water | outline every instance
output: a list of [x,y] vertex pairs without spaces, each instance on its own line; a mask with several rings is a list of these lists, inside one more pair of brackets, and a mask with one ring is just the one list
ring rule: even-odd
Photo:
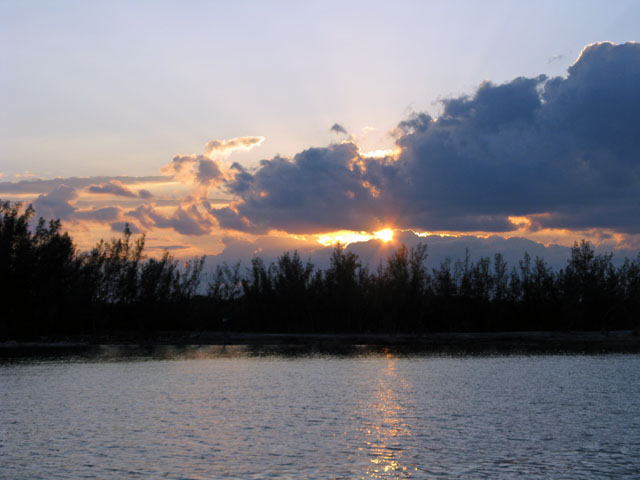
[[528,478],[640,478],[640,355],[459,357],[372,355],[340,356],[252,356],[241,352],[230,355],[197,355],[191,359],[169,360],[127,358],[116,361],[77,359],[26,360],[0,363],[0,477],[9,479],[126,478],[318,478]]

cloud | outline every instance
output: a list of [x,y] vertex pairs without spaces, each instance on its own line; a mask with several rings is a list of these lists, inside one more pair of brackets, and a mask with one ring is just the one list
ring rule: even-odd
[[[458,259],[464,259],[468,250],[471,260],[475,261],[481,257],[488,257],[493,261],[495,253],[500,253],[508,264],[509,269],[518,267],[526,251],[533,259],[537,256],[544,259],[550,266],[557,270],[566,266],[570,253],[570,247],[554,244],[548,245],[522,237],[505,238],[495,235],[485,238],[468,235],[442,237],[437,235],[419,236],[410,231],[395,231],[393,242],[385,242],[375,239],[363,242],[355,242],[348,245],[346,250],[357,254],[362,264],[374,270],[383,263],[396,251],[401,243],[411,248],[421,243],[426,244],[428,256],[426,264],[428,270],[437,269],[448,257],[453,263]],[[223,239],[225,247],[220,254],[207,256],[206,269],[210,270],[221,263],[233,264],[239,261],[247,267],[251,258],[258,256],[268,264],[275,261],[285,252],[297,250],[303,261],[310,260],[317,268],[326,269],[330,267],[330,257],[335,248],[322,246],[314,242],[288,237],[265,235],[246,240],[228,236]],[[625,258],[635,258],[637,250],[616,247],[613,258],[614,265],[621,265]],[[596,253],[611,253],[610,246],[596,247]]]
[[196,175],[196,181],[200,184],[208,184],[211,182],[216,180],[222,176],[222,173],[219,166],[213,161],[208,159],[203,159],[199,161],[197,170]]
[[[247,168],[236,162],[229,166],[223,157],[235,150],[247,150],[260,144],[264,137],[243,137],[208,142],[202,155],[177,155],[161,170],[166,176],[132,177],[96,177],[0,182],[0,195],[33,196],[38,215],[70,221],[102,222],[118,229],[129,219],[137,229],[171,229],[184,235],[204,236],[218,227],[258,235],[276,231],[298,234],[324,233],[337,230],[374,231],[390,226],[406,230],[503,233],[509,236],[525,233],[540,240],[550,228],[565,232],[594,232],[619,238],[640,238],[640,136],[637,132],[637,120],[640,116],[640,44],[597,43],[586,47],[564,77],[520,77],[499,85],[485,81],[472,94],[443,99],[441,115],[436,119],[427,112],[417,112],[401,120],[393,132],[397,147],[392,155],[372,156],[362,154],[351,136],[343,143],[303,150],[291,158],[277,156],[260,162],[256,168]],[[175,195],[162,195],[150,205],[138,199],[153,198],[146,186],[168,182],[167,176],[188,184],[189,196],[180,202]],[[219,188],[232,198],[229,202],[208,203],[208,188]],[[120,196],[101,199],[77,196],[87,192]],[[330,131],[348,135],[345,128],[335,123]]]
[[[159,178],[166,183],[166,177],[90,177],[84,178],[72,177],[67,179],[34,180],[0,184],[0,192],[18,195],[32,194],[46,189],[50,191],[38,195],[32,203],[38,216],[48,219],[58,219],[68,222],[79,222],[86,221],[102,223],[109,223],[121,220],[123,212],[121,207],[112,205],[102,206],[90,205],[90,208],[86,208],[87,201],[81,200],[78,195],[83,191],[98,194],[106,194],[129,198],[148,198],[153,197],[151,193],[143,189],[136,193],[125,186],[125,182],[134,185],[144,183],[148,184],[158,183]],[[107,180],[96,184],[96,180]],[[69,181],[70,185],[62,182]]]
[[303,261],[310,259],[317,266],[325,268],[329,265],[329,257],[334,248],[322,246],[313,240],[307,241],[287,236],[264,235],[255,237],[250,240],[229,236],[223,237],[224,248],[221,253],[207,257],[207,263],[209,267],[223,263],[234,264],[240,260],[247,267],[251,259],[257,256],[268,263],[274,261],[286,251],[298,251]]
[[223,180],[223,174],[221,166],[215,161],[203,155],[175,155],[171,163],[161,168],[161,172],[172,177],[176,180],[189,185],[193,186],[192,196],[199,198],[206,198],[210,187],[215,187]]
[[50,193],[41,195],[32,203],[37,215],[46,219],[69,219],[75,211],[75,207],[70,203],[77,198],[76,190],[72,187],[64,184],[56,186]]
[[[539,256],[556,270],[565,267],[570,254],[570,247],[553,244],[547,245],[521,237],[513,237],[508,239],[495,235],[487,238],[465,235],[457,237],[432,235],[423,238],[410,231],[396,231],[392,243],[374,239],[368,241],[351,243],[345,248],[349,251],[357,254],[362,264],[374,270],[394,253],[401,243],[412,248],[420,243],[427,244],[428,257],[426,264],[428,269],[438,268],[448,257],[453,261],[464,258],[467,251],[474,262],[481,257],[489,257],[492,261],[496,253],[501,253],[510,268],[517,268],[526,251],[533,258]],[[314,242],[268,235],[256,237],[252,240],[244,240],[229,236],[224,239],[225,248],[220,254],[208,256],[206,267],[210,269],[224,262],[231,265],[241,260],[245,266],[249,266],[249,259],[258,256],[268,263],[276,261],[284,252],[297,250],[304,261],[309,260],[318,268],[327,269],[330,265],[330,257],[335,247],[323,247]],[[626,249],[618,249],[613,258],[615,264],[620,265],[625,257],[634,258],[637,251]],[[606,247],[597,249],[597,253],[606,253],[610,251]]]
[[125,213],[126,216],[137,219],[141,225],[148,229],[157,228],[170,228],[183,235],[203,235],[209,232],[213,225],[209,218],[198,211],[198,209],[193,205],[185,207],[181,206],[177,207],[171,214],[164,214],[151,205],[142,205]]
[[151,245],[145,248],[160,250],[174,251],[181,250],[190,249],[191,247],[187,245],[155,245],[151,246]]
[[198,164],[200,159],[207,159],[206,157],[194,155],[176,155],[169,164],[162,167],[161,172],[178,180],[187,183],[192,181],[195,175],[193,171],[194,165]]
[[117,207],[105,207],[101,208],[95,208],[84,210],[76,210],[73,214],[73,218],[77,220],[83,220],[94,221],[104,223],[112,222],[120,218],[122,210]]
[[372,231],[384,225],[426,231],[510,232],[518,228],[508,217],[530,216],[536,228],[601,228],[623,233],[640,233],[640,136],[637,131],[637,120],[640,116],[640,44],[597,43],[586,47],[564,77],[520,77],[503,84],[483,83],[473,95],[444,99],[442,115],[437,119],[422,111],[400,122],[394,132],[400,153],[393,158],[363,158],[353,142],[305,150],[290,160],[278,157],[263,161],[253,173],[237,166],[223,182],[223,187],[237,199],[230,207],[210,210],[223,228],[262,233],[274,229],[297,233],[315,233],[344,229]]
[[107,183],[95,184],[89,185],[86,189],[88,192],[96,194],[107,194],[126,197],[137,197],[136,193],[124,186],[122,183],[115,180],[111,180],[111,181]]
[[341,125],[337,123],[334,123],[330,129],[329,128],[330,132],[338,134],[347,135],[348,135],[348,133],[346,129]]
[[252,174],[239,167],[234,170],[233,178],[225,183],[228,191],[241,199],[230,207],[210,210],[222,227],[256,233],[265,233],[272,229],[277,229],[295,233],[326,231],[347,228],[358,230],[370,228],[372,219],[382,215],[388,209],[376,195],[376,179],[367,175],[365,168],[366,160],[359,157],[357,145],[351,143],[343,143],[324,148],[312,148],[297,154],[292,161],[281,157],[261,161],[259,170]]
[[77,199],[78,195],[75,189],[66,185],[60,185],[47,194],[40,195],[33,203],[37,215],[46,219],[60,219],[64,221],[91,221],[101,223],[107,223],[116,221],[121,217],[122,211],[119,207],[111,206],[99,208],[82,209],[78,209],[73,202]]
[[556,54],[548,58],[548,63],[550,64],[557,61],[563,60],[565,57],[565,55],[563,54]]
[[83,189],[92,185],[117,182],[123,185],[166,183],[167,179],[165,176],[142,176],[138,177],[132,176],[95,176],[93,177],[74,177],[47,179],[40,179],[24,180],[17,182],[0,182],[0,194],[41,194],[50,192],[62,185],[66,185],[75,189]]
[[215,187],[223,180],[225,168],[215,158],[224,157],[236,150],[250,150],[264,141],[264,137],[254,136],[232,138],[228,140],[212,140],[205,145],[205,152],[201,155],[175,155],[171,163],[161,168],[161,172],[181,182],[195,186],[195,197],[206,197],[209,187]]
[[244,151],[248,151],[257,146],[261,145],[265,139],[263,136],[246,136],[242,137],[238,137],[226,140],[210,140],[205,146],[205,156],[227,155],[236,150]]
[[110,225],[112,231],[119,233],[123,233],[127,225],[132,234],[138,234],[142,233],[141,229],[133,223],[120,221],[121,222],[115,222]]
[[540,243],[519,237],[513,237],[508,239],[495,235],[485,238],[468,235],[462,235],[458,237],[432,235],[425,237],[421,237],[409,231],[395,233],[393,242],[383,243],[378,240],[350,244],[348,250],[352,251],[360,257],[363,263],[375,268],[379,263],[384,261],[402,244],[412,247],[420,243],[426,244],[428,253],[427,264],[429,268],[438,268],[448,257],[453,261],[464,258],[467,251],[472,259],[476,259],[489,256],[492,260],[495,253],[501,253],[511,268],[516,267],[526,251],[533,257],[539,256],[556,268],[564,267],[570,251],[569,247],[554,245],[546,246]]

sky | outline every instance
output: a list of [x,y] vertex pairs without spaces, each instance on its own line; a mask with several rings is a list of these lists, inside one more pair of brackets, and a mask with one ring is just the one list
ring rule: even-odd
[[338,239],[378,258],[399,242],[425,241],[443,256],[471,245],[474,252],[534,250],[553,258],[584,237],[602,249],[628,254],[640,251],[640,44],[640,3],[632,1],[513,2],[509,1],[176,2],[1,1],[0,17],[0,199],[33,203],[39,216],[61,219],[81,249],[118,234],[128,222],[134,232],[145,232],[151,255],[166,249],[181,257],[205,254],[230,261],[294,249],[320,256]]

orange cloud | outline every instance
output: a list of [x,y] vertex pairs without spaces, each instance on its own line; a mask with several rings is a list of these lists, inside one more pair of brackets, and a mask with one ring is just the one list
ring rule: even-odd
[[210,140],[205,146],[204,155],[211,157],[219,155],[228,155],[234,151],[248,151],[262,144],[265,138],[261,136],[246,136],[242,137],[238,137],[225,140]]

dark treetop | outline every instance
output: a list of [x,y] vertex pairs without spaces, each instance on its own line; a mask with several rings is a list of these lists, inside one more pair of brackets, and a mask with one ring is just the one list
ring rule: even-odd
[[34,209],[0,200],[0,340],[83,334],[102,335],[123,331],[145,336],[168,330],[192,331],[219,330],[242,332],[370,333],[481,332],[538,330],[555,331],[637,329],[640,306],[640,256],[615,268],[611,254],[597,255],[588,241],[574,244],[565,268],[554,272],[542,258],[526,255],[515,265],[507,265],[500,253],[472,261],[470,255],[427,269],[427,246],[422,244],[410,249],[402,246],[374,271],[360,263],[358,256],[338,244],[331,257],[329,268],[323,271],[302,260],[297,252],[285,252],[270,266],[255,257],[247,268],[239,264],[218,266],[208,278],[203,278],[204,256],[181,265],[167,252],[159,259],[144,257],[144,234],[135,240],[127,227],[121,238],[102,241],[88,252],[79,252],[68,233],[61,233],[60,221],[34,221]]

